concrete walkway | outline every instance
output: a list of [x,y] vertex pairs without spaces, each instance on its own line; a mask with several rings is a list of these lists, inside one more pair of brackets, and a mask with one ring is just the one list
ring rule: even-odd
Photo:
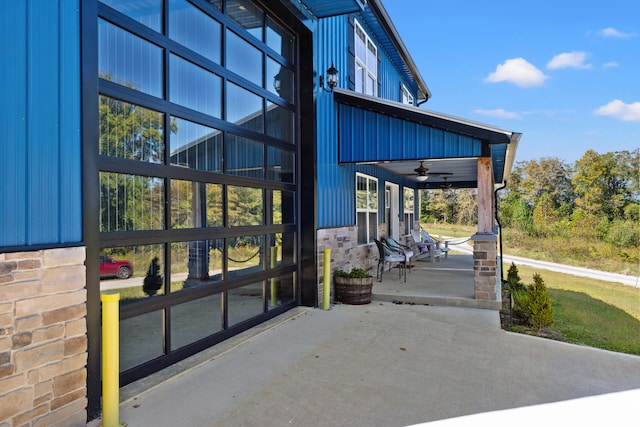
[[[130,427],[139,426],[403,426],[479,413],[548,403],[640,388],[640,358],[501,331],[497,311],[467,308],[424,306],[375,302],[364,306],[336,305],[330,310],[298,308],[168,369],[122,389],[120,419]],[[618,409],[617,416],[637,423],[637,408]],[[528,425],[524,419],[513,425]]]

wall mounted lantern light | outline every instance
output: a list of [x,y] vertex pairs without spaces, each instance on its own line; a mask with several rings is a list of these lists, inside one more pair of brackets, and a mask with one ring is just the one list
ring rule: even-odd
[[326,82],[329,88],[330,89],[326,89],[324,85],[324,77],[320,75],[320,86],[324,91],[331,92],[338,82],[338,72],[332,61],[331,67],[327,69],[326,74]]
[[280,73],[279,73],[274,76],[273,85],[274,89],[279,93],[281,89],[281,80]]

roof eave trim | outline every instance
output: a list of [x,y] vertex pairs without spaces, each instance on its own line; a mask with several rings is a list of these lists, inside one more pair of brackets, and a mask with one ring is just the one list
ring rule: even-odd
[[418,100],[428,100],[433,96],[426,83],[422,77],[415,63],[398,32],[390,17],[382,4],[380,0],[368,0],[368,6],[372,8],[374,12],[381,18],[380,22],[384,25],[386,33],[390,34],[391,38],[406,64],[410,69],[419,88]]
[[410,105],[358,93],[353,91],[334,88],[334,100],[337,102],[362,108],[388,115],[394,115],[406,120],[413,121],[444,130],[487,141],[491,144],[511,144],[515,133],[493,126],[456,117],[423,109]]

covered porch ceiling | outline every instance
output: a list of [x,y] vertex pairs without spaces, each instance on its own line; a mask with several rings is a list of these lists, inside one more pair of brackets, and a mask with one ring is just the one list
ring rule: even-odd
[[[415,183],[416,188],[439,188],[446,183],[455,188],[477,188],[477,158],[490,158],[495,183],[505,182],[509,176],[521,133],[506,131],[497,127],[467,120],[399,103],[336,88],[333,95],[338,107],[339,132],[339,163],[372,164]],[[415,169],[422,166],[426,168],[427,180],[419,181]]]

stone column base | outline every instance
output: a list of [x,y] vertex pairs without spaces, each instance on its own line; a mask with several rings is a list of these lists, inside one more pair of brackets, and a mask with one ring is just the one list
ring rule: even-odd
[[474,250],[473,254],[474,260],[474,295],[476,300],[497,301],[501,298],[498,284],[497,253],[497,235],[493,234],[475,234],[471,239],[474,244]]

